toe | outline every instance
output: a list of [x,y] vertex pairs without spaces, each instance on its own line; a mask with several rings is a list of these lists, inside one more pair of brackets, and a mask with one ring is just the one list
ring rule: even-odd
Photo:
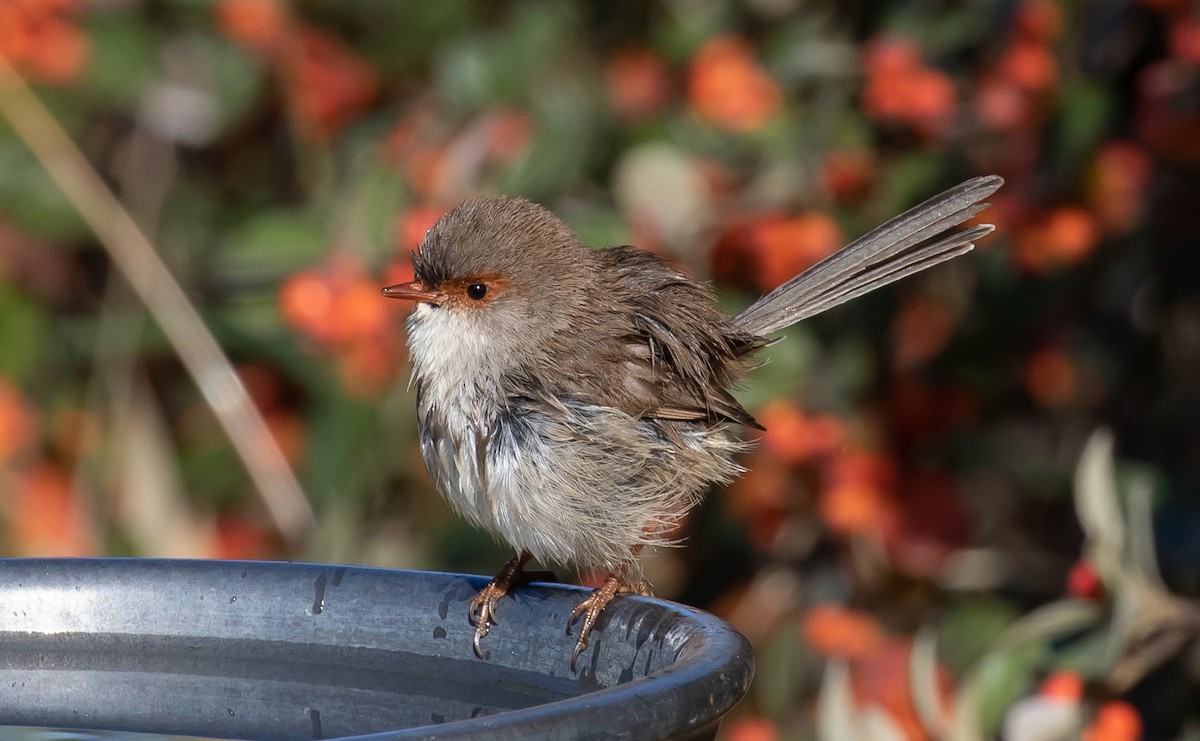
[[489,631],[487,622],[482,622],[477,625],[473,640],[473,649],[476,656],[481,659],[485,658],[481,644],[482,639],[486,637]]
[[581,634],[577,641],[571,656],[570,665],[571,670],[575,671],[577,667],[577,663],[578,659],[586,648],[588,643],[586,634]]

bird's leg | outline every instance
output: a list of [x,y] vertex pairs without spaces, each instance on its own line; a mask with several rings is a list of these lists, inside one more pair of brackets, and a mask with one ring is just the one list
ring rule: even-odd
[[480,658],[484,658],[480,641],[487,636],[491,625],[499,624],[495,617],[496,602],[514,586],[531,581],[557,581],[557,577],[550,571],[525,571],[523,567],[533,556],[528,550],[524,550],[519,554],[510,559],[493,579],[472,599],[469,610],[469,623],[475,627],[473,643],[474,652]]
[[590,634],[601,612],[620,593],[634,593],[651,597],[651,587],[647,581],[630,582],[627,578],[626,569],[622,568],[606,577],[604,583],[576,606],[568,619],[567,630],[568,636],[574,624],[582,618],[576,645],[571,658],[571,669],[575,669],[578,658],[586,648]]

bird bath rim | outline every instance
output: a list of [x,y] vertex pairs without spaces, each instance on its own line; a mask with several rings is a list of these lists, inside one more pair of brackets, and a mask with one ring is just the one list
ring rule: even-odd
[[[153,649],[210,646],[234,656],[321,654],[333,665],[366,652],[382,652],[381,666],[391,667],[399,656],[425,666],[496,675],[497,688],[521,687],[524,681],[542,682],[561,699],[448,722],[341,734],[328,713],[324,737],[451,738],[584,738],[590,735],[674,738],[710,736],[725,713],[746,693],[753,670],[749,644],[729,624],[698,610],[652,598],[622,596],[606,609],[575,673],[568,666],[574,639],[565,632],[566,616],[587,591],[575,586],[542,584],[522,586],[500,602],[497,625],[485,641],[485,661],[473,656],[466,606],[486,578],[454,574],[306,563],[137,559],[0,559],[0,638],[6,645],[43,642],[44,646],[65,645],[76,638],[101,647],[114,636]],[[30,722],[30,715],[14,717],[0,699],[0,722],[27,725],[62,725]],[[158,703],[181,703],[185,698],[159,696]],[[232,735],[239,725],[218,726]],[[143,727],[109,730],[146,731]]]

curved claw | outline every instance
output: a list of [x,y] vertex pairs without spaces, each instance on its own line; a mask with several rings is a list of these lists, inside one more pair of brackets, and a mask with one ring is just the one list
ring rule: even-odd
[[601,608],[592,611],[592,595],[582,601],[574,608],[567,621],[566,632],[570,636],[572,627],[582,614],[586,614],[574,649],[571,656],[570,665],[571,670],[575,671],[578,658],[587,647],[589,635]]
[[627,593],[650,595],[649,583],[642,581],[631,584],[622,577],[613,575],[606,578],[605,582],[591,593],[574,608],[567,622],[566,631],[569,636],[573,625],[582,617],[577,641],[571,657],[571,668],[574,672],[579,657],[587,647],[590,634],[603,610],[618,594]]
[[498,600],[505,595],[513,585],[526,581],[528,576],[523,570],[523,566],[532,556],[527,550],[509,560],[501,570],[471,601],[468,612],[468,623],[476,628],[472,643],[474,652],[478,658],[485,659],[480,641],[488,635],[491,626],[500,624],[496,617],[496,608]]
[[489,627],[487,622],[483,622],[476,625],[476,628],[472,643],[474,652],[477,657],[481,659],[485,658],[481,644],[481,640],[486,637],[489,631]]
[[472,599],[468,613],[468,622],[476,628],[473,640],[474,653],[481,659],[485,658],[481,645],[481,640],[487,636],[491,626],[500,624],[496,617],[496,602],[508,591],[505,586],[492,581]]

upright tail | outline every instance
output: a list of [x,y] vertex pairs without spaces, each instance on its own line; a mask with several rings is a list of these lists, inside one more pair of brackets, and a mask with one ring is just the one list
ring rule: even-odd
[[737,324],[755,335],[764,336],[887,284],[963,254],[974,248],[973,242],[995,229],[992,224],[982,224],[960,232],[944,234],[947,230],[963,223],[990,205],[982,202],[1004,183],[1002,177],[991,175],[966,181],[884,223],[780,286],[748,307],[733,319]]

